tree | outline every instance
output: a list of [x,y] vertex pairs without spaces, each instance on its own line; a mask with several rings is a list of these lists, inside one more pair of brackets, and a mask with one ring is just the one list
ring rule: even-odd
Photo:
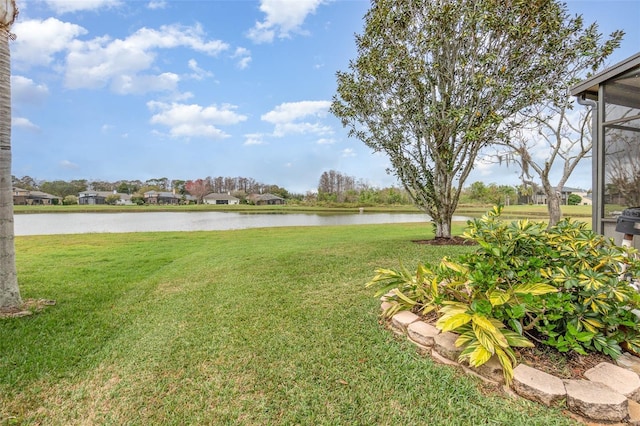
[[321,201],[331,201],[344,202],[349,194],[352,195],[355,189],[355,178],[334,170],[330,170],[329,172],[323,172],[320,178],[318,186],[318,196]]
[[95,191],[101,191],[105,192],[113,190],[115,186],[113,183],[104,181],[95,180],[90,182],[90,187]]
[[[574,112],[575,99],[570,94],[570,88],[600,67],[619,45],[624,33],[620,31],[614,31],[606,42],[598,31],[598,24],[592,24],[569,39],[566,47],[567,51],[560,85],[555,86],[540,103],[529,109],[521,112],[517,118],[519,122],[518,127],[503,144],[508,150],[501,154],[518,165],[522,171],[521,179],[525,185],[534,184],[533,177],[537,177],[546,196],[550,228],[561,220],[561,193],[573,171],[580,161],[589,157],[592,148],[591,121],[591,111],[586,111],[582,108]],[[555,185],[551,181],[553,173],[556,169],[560,169],[560,177]]]
[[82,192],[87,190],[87,180],[73,180],[69,182],[60,180],[55,181],[45,181],[40,184],[39,188],[41,191],[56,195],[63,198],[69,195],[78,195],[78,193]]
[[476,181],[470,185],[467,191],[471,200],[480,202],[484,202],[486,195],[487,191],[487,187],[484,183],[480,181]]
[[74,195],[68,195],[64,197],[63,201],[63,205],[77,205],[78,203],[78,197]]
[[568,196],[567,203],[569,205],[579,205],[582,200],[582,197],[576,194],[571,194]]
[[27,190],[36,190],[38,189],[38,185],[36,181],[32,178],[29,176],[25,176],[21,178],[19,178],[12,176],[13,184],[13,186],[19,187],[19,188]]
[[350,72],[337,72],[337,93],[333,99],[331,110],[349,130],[349,135],[358,138],[375,151],[386,154],[392,166],[387,171],[396,175],[416,205],[432,217],[436,226],[436,237],[450,238],[451,220],[459,199],[463,184],[472,170],[479,151],[506,133],[503,122],[524,108],[541,100],[546,90],[560,80],[565,53],[564,44],[583,26],[580,18],[569,18],[565,6],[550,0],[479,1],[475,0],[374,0],[365,18],[365,34],[355,36],[359,56],[349,64]]
[[12,183],[11,166],[11,98],[9,38],[13,37],[9,32],[18,12],[14,0],[1,0],[0,5],[0,309],[11,309],[18,308],[22,305],[22,301],[18,285],[15,255]]
[[209,183],[209,178],[207,179],[198,179],[194,181],[190,180],[186,181],[185,186],[185,190],[190,194],[196,198],[197,204],[201,204],[203,200],[204,196],[212,192],[211,187]]
[[532,197],[534,193],[535,189],[534,185],[524,184],[517,186],[518,202],[521,203],[528,204],[532,204]]
[[141,181],[127,181],[123,180],[115,183],[116,191],[120,193],[131,194],[135,193],[139,191],[143,184]]
[[176,179],[171,181],[171,185],[173,189],[177,194],[186,195],[187,192],[185,188],[186,181],[184,180],[180,180]]
[[169,179],[165,177],[161,177],[163,178],[154,178],[146,180],[144,185],[158,187],[160,191],[168,191],[169,189]]
[[108,205],[115,205],[121,200],[120,195],[116,194],[109,194],[105,199],[105,203]]

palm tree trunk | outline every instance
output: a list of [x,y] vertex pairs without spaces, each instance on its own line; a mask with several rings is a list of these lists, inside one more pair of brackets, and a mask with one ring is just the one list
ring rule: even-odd
[[9,34],[8,30],[0,30],[0,309],[7,308],[19,307],[22,303],[18,285],[15,258],[12,181],[11,168],[11,100],[10,67]]

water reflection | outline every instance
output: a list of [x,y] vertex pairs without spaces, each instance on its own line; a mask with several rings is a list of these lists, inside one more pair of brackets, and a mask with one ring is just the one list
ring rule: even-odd
[[[298,214],[294,213],[278,214],[219,212],[155,212],[151,213],[87,213],[19,214],[14,216],[16,236],[30,235],[75,234],[88,233],[166,232],[171,231],[207,231],[273,227],[347,225],[420,222],[428,223],[431,219],[423,214],[380,213],[350,214]],[[465,221],[469,219],[465,217],[454,217],[454,221]]]

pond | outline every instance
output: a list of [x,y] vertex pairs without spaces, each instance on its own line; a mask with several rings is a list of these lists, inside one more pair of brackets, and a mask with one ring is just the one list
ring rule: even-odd
[[[419,222],[429,223],[430,219],[426,214],[379,213],[347,214],[249,213],[219,212],[145,212],[143,213],[62,213],[40,214],[18,214],[14,216],[14,231],[16,236],[64,234],[99,233],[157,232],[178,231],[204,231],[225,230],[272,227],[347,225]],[[465,217],[454,217],[454,221],[465,221],[469,219]]]

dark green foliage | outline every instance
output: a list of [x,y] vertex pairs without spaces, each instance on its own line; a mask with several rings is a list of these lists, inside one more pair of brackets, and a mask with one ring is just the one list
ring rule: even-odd
[[579,205],[582,200],[582,197],[576,194],[570,194],[568,197],[567,201],[568,205]]
[[495,320],[522,336],[554,347],[561,352],[573,351],[582,354],[592,351],[602,352],[615,358],[621,353],[621,345],[626,344],[632,350],[640,350],[640,329],[637,316],[631,311],[638,308],[640,297],[629,281],[638,278],[640,268],[635,249],[616,246],[612,240],[588,230],[584,223],[564,219],[548,230],[545,223],[535,223],[525,220],[507,223],[499,219],[501,208],[496,207],[482,218],[471,221],[464,235],[478,243],[478,249],[455,260],[445,258],[438,267],[420,265],[416,274],[393,275],[393,270],[381,270],[370,284],[387,283],[382,290],[387,291],[391,285],[397,287],[402,296],[392,296],[394,310],[404,307],[414,306],[425,311],[437,310],[441,316],[439,327],[460,332],[480,316],[491,321]]
[[432,1],[422,0],[375,0],[365,18],[363,33],[356,36],[357,57],[350,62],[348,71],[337,72],[337,91],[330,110],[349,131],[349,135],[360,140],[374,151],[388,157],[390,165],[388,171],[398,178],[416,206],[430,215],[437,227],[437,237],[449,238],[452,218],[465,180],[469,175],[481,150],[506,136],[507,122],[522,110],[551,96],[564,84],[567,64],[584,52],[582,38],[590,35],[580,17],[571,17],[563,3],[546,0],[489,1],[461,0]]

